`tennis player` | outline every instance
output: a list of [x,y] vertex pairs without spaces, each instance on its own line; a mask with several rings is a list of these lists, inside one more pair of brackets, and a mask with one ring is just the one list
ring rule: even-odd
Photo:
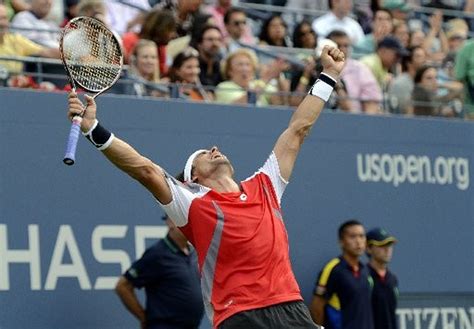
[[190,155],[184,167],[184,184],[178,181],[155,163],[141,155],[128,144],[114,135],[98,123],[96,116],[96,105],[91,97],[86,97],[87,107],[83,111],[83,106],[75,93],[69,95],[69,119],[78,114],[84,114],[81,128],[84,134],[113,164],[139,182],[152,193],[158,202],[196,248],[201,275],[201,285],[207,314],[211,320],[214,328],[225,329],[243,328],[254,329],[266,328],[279,329],[316,328],[304,303],[290,264],[288,239],[281,212],[280,203],[302,144],[321,112],[331,93],[344,64],[344,54],[337,48],[324,47],[321,57],[323,71],[305,98],[294,112],[288,126],[279,137],[266,162],[254,175],[239,183],[233,179],[234,170],[228,158],[215,147],[199,150]]

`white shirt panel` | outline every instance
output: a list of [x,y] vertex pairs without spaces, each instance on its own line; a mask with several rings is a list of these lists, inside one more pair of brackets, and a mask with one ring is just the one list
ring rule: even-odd
[[157,200],[163,209],[176,225],[179,227],[185,226],[188,222],[189,210],[193,199],[201,197],[207,193],[209,189],[201,185],[192,183],[184,184],[180,182],[165,172],[165,178],[172,195],[172,201],[165,205]]
[[281,175],[279,166],[277,158],[273,150],[264,164],[256,173],[245,180],[246,181],[252,178],[257,174],[261,172],[265,173],[270,179],[272,183],[279,205],[281,204],[281,199],[288,183]]

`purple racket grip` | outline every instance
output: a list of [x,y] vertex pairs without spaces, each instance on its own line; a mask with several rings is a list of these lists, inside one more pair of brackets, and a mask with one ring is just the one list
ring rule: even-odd
[[63,161],[66,165],[72,165],[75,163],[75,159],[76,149],[79,137],[81,132],[80,129],[81,123],[83,118],[79,116],[75,116],[72,121],[72,123],[67,143],[66,152]]

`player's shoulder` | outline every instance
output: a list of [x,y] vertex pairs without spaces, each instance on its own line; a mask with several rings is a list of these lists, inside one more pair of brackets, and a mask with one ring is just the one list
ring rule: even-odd
[[160,239],[148,247],[144,252],[142,257],[155,257],[163,252],[163,250],[166,250],[166,243],[165,241],[166,237]]
[[322,270],[323,272],[326,271],[332,271],[340,266],[341,262],[341,261],[340,257],[334,257],[325,264]]
[[336,257],[327,262],[323,267],[320,273],[318,284],[322,286],[325,286],[329,280],[332,274],[337,271],[339,266],[341,263],[340,257]]

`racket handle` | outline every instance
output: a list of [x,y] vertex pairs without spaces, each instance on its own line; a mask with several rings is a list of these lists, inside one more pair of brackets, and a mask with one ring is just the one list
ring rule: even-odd
[[67,165],[72,165],[75,163],[75,159],[76,149],[79,137],[81,132],[80,131],[81,124],[82,120],[82,116],[76,116],[72,119],[72,123],[67,143],[65,156],[64,157],[63,162]]

